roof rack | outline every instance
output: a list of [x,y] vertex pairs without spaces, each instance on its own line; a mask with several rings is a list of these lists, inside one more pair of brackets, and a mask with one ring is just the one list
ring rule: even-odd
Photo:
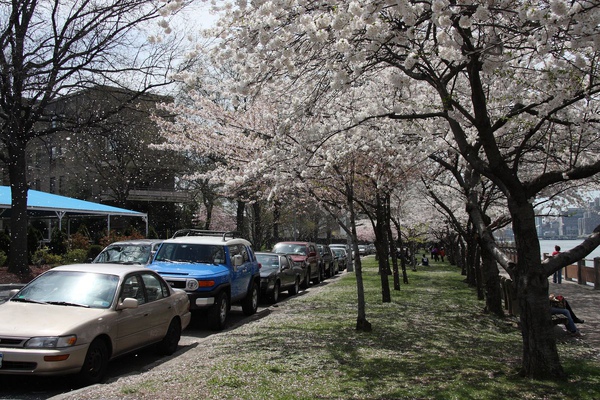
[[190,229],[182,229],[175,232],[172,237],[173,238],[185,236],[213,236],[217,237],[222,236],[223,242],[228,238],[237,238],[241,237],[240,233],[236,231],[214,231],[210,230]]

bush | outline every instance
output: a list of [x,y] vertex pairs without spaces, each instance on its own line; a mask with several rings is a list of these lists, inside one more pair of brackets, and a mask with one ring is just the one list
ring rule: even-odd
[[82,233],[78,232],[70,236],[69,242],[70,240],[70,249],[73,250],[78,249],[82,249],[86,250],[89,249],[90,245],[90,238]]
[[87,262],[87,251],[83,249],[75,249],[69,251],[64,255],[62,256],[62,260],[63,264],[83,263]]
[[49,244],[50,252],[56,255],[62,255],[67,253],[68,247],[67,235],[63,230],[53,229],[52,236]]
[[6,262],[8,258],[5,252],[0,250],[0,266],[5,265]]
[[91,245],[87,251],[87,259],[91,259],[93,260],[103,249],[104,248],[100,245]]
[[35,252],[32,257],[32,263],[36,265],[50,265],[54,266],[59,265],[63,262],[61,255],[52,254],[47,247],[42,247]]

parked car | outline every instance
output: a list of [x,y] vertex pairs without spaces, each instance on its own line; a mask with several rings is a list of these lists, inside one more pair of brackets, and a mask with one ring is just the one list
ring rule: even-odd
[[164,241],[161,239],[134,239],[136,240],[121,241],[115,242],[104,248],[92,262],[94,263],[136,264],[145,265],[150,263],[159,246]]
[[219,331],[225,327],[231,304],[240,303],[245,315],[251,315],[256,312],[258,304],[260,281],[259,265],[250,242],[237,236],[235,232],[222,232],[187,229],[176,232],[174,237],[163,242],[148,268],[155,270],[173,287],[186,290],[190,301],[190,308],[193,312],[206,310],[209,327]]
[[359,256],[365,256],[369,254],[368,251],[368,247],[365,245],[358,245],[359,252]]
[[291,241],[287,242],[279,242],[274,246],[272,252],[280,254],[289,254],[295,265],[302,267],[305,271],[305,278],[301,285],[304,288],[308,287],[311,281],[316,284],[320,283],[321,279],[321,273],[319,268],[318,255],[317,249],[315,244],[311,242],[302,242]]
[[345,244],[339,244],[335,243],[333,244],[329,244],[330,248],[341,248],[346,250],[346,253],[349,258],[354,259],[354,253],[352,247],[352,246]]
[[176,351],[182,330],[190,323],[189,301],[184,292],[172,289],[158,274],[144,267],[107,264],[74,264],[54,268],[40,275],[20,290],[15,290],[10,299],[0,306],[0,345],[0,374],[42,375],[77,374],[83,383],[92,384],[103,380],[110,359],[155,343],[162,354],[170,355]]
[[345,248],[339,247],[330,247],[333,253],[337,258],[338,262],[338,266],[340,271],[347,269],[348,265],[348,263],[352,261],[350,260],[349,260],[347,252]]
[[322,278],[326,278],[331,277],[338,273],[339,269],[337,260],[335,256],[332,252],[328,245],[317,244],[317,246],[319,253],[321,265]]
[[261,294],[269,299],[273,303],[277,303],[281,291],[287,290],[290,295],[296,295],[299,291],[300,284],[304,279],[305,270],[301,267],[296,265],[288,254],[280,254],[265,252],[257,252],[256,257],[261,266],[260,270],[261,282],[260,286]]

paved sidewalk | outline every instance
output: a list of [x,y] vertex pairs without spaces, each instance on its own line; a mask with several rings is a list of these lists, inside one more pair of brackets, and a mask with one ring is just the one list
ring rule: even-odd
[[[552,277],[550,277],[549,289],[549,293],[553,293],[556,295],[563,295],[568,301],[578,318],[585,320],[585,323],[576,325],[584,336],[580,339],[591,347],[597,349],[600,358],[600,290],[594,290],[593,287],[586,285],[580,285],[575,282],[563,280],[561,284],[556,284],[552,282]],[[560,328],[566,337],[566,330],[561,326],[555,327],[560,335]]]

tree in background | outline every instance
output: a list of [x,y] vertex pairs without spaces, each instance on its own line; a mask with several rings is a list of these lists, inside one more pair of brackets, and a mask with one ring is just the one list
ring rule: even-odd
[[[8,171],[12,195],[10,273],[28,274],[27,255],[27,176],[26,146],[32,139],[70,128],[81,127],[84,121],[72,120],[70,115],[55,114],[49,106],[60,97],[97,84],[126,87],[134,91],[133,98],[152,89],[169,83],[168,73],[177,59],[175,37],[171,43],[148,40],[151,28],[148,22],[164,18],[184,5],[185,1],[166,2],[157,0],[115,0],[98,3],[84,0],[42,2],[34,0],[3,2],[0,6],[0,42],[2,49],[0,56],[0,120],[2,124],[0,139],[4,147],[1,155]],[[86,122],[95,123],[106,118],[106,115],[96,115]]]

